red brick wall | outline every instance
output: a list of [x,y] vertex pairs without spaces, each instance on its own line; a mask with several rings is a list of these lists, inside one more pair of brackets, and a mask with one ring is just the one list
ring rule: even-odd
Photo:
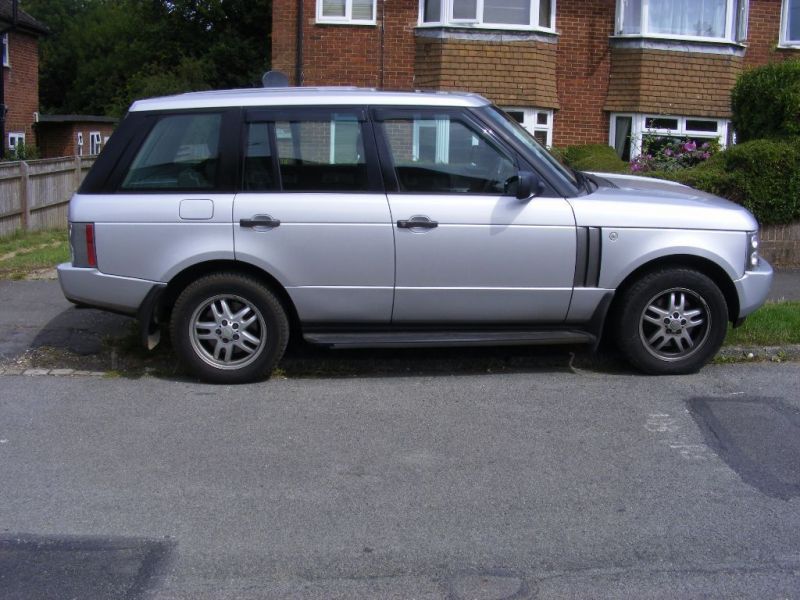
[[3,68],[5,80],[5,102],[8,107],[8,112],[6,116],[5,132],[6,136],[2,141],[3,147],[8,148],[8,132],[26,132],[26,145],[36,145],[35,133],[33,129],[34,112],[38,111],[38,41],[36,37],[19,31],[9,32],[9,58],[10,68]]
[[609,119],[603,108],[609,82],[610,63],[609,38],[614,32],[616,0],[561,0],[557,3],[556,28],[560,34],[557,57],[557,78],[560,109],[555,115],[553,141],[555,146],[589,143],[608,143]]
[[800,58],[800,49],[785,49],[777,48],[780,37],[780,27],[782,4],[781,0],[751,0],[750,7],[748,37],[748,48],[745,55],[745,68],[757,66],[790,58]]
[[[414,46],[413,28],[416,24],[418,7],[417,0],[377,0],[377,25],[352,25],[316,24],[316,0],[299,0],[304,2],[303,83],[308,86],[321,85],[350,85],[388,89],[408,90],[413,88]],[[272,68],[286,73],[295,85],[297,13],[297,0],[276,0],[273,4]]]

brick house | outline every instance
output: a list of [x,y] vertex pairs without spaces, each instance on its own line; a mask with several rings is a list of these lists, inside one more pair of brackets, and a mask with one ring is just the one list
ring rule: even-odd
[[95,155],[99,153],[112,133],[118,120],[112,117],[88,115],[39,115],[35,127],[39,144],[39,150],[42,158]]
[[588,143],[609,143],[626,159],[637,153],[643,134],[652,133],[699,139],[717,138],[724,146],[731,138],[730,90],[744,68],[800,56],[800,0],[273,0],[272,68],[286,72],[294,85],[352,85],[391,89],[466,90],[481,93],[506,109],[544,143],[560,146]]
[[18,9],[16,26],[8,32],[13,23],[13,10],[11,0],[0,0],[0,31],[5,31],[0,37],[2,48],[2,72],[3,80],[1,104],[5,104],[7,108],[2,144],[6,152],[20,142],[30,145],[36,145],[36,136],[33,126],[38,108],[38,38],[49,31],[44,25],[22,10]]

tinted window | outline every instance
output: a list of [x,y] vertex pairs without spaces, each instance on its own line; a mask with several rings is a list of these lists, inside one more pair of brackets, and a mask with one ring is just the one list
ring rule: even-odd
[[366,159],[363,142],[362,125],[353,115],[334,115],[330,120],[315,120],[277,121],[275,125],[276,140],[282,186],[283,191],[362,191],[370,189]]
[[244,176],[243,189],[247,191],[266,191],[275,189],[274,183],[272,153],[268,127],[267,123],[252,123],[248,125],[247,145],[245,151]]
[[382,123],[383,132],[391,154],[400,189],[409,192],[499,194],[509,193],[508,186],[519,172],[513,160],[489,141],[482,134],[463,122],[444,115],[436,118],[389,119]]
[[212,190],[216,185],[219,158],[218,154],[221,119],[221,114],[188,114],[162,117],[153,127],[133,161],[121,187],[126,190]]

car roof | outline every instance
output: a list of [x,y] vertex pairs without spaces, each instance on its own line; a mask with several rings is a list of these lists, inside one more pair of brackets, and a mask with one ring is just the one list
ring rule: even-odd
[[458,92],[389,92],[366,88],[346,87],[285,87],[281,88],[256,88],[195,92],[135,101],[129,111],[154,111],[180,109],[216,108],[240,106],[266,106],[375,105],[453,107],[476,107],[488,105],[489,101],[477,94]]

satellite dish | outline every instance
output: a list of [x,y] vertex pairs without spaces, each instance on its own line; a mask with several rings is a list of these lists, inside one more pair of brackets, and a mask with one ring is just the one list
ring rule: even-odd
[[262,86],[266,88],[289,87],[289,81],[287,75],[279,71],[272,71],[272,70],[265,73],[262,77]]

